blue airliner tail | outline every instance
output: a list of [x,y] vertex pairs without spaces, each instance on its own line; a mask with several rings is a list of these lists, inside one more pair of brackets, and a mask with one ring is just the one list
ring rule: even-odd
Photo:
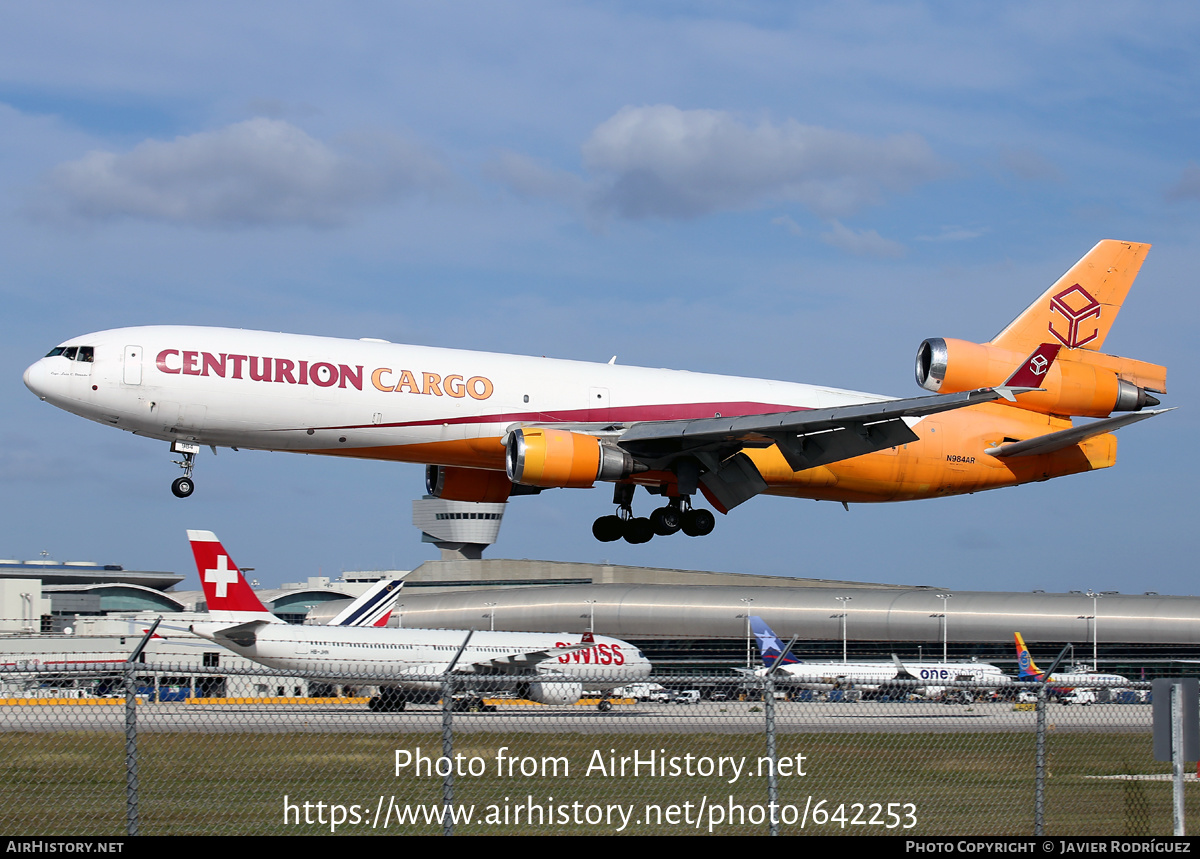
[[[763,663],[768,668],[774,666],[783,649],[783,643],[760,616],[750,616],[750,628],[756,639]],[[789,653],[783,661],[783,665],[799,664],[799,660]]]

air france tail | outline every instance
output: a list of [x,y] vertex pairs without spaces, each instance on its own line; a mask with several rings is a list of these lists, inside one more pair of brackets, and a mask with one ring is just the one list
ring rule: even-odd
[[403,581],[396,579],[385,579],[377,582],[366,592],[329,622],[329,626],[386,627],[403,586]]
[[[756,639],[763,663],[768,668],[773,667],[783,649],[783,645],[781,641],[761,617],[757,616],[750,616],[750,622],[751,630]],[[796,664],[800,661],[790,654],[783,660],[784,665]]]
[[1018,664],[1018,676],[1020,680],[1043,680],[1043,673],[1036,665],[1020,633],[1016,631],[1014,635],[1016,647]]
[[205,595],[208,611],[216,620],[243,623],[249,621],[260,621],[270,623],[283,623],[280,619],[268,611],[255,594],[214,533],[210,531],[188,530],[187,532]]

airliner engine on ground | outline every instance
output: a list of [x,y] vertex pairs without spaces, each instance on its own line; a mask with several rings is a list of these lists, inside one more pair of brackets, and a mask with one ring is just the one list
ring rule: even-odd
[[[342,626],[293,626],[267,611],[212,531],[187,531],[212,621],[192,623],[190,631],[253,661],[314,679],[379,686],[382,694],[371,702],[372,709],[403,710],[410,693],[440,692],[443,673],[495,677],[489,688],[515,689],[523,697],[543,703],[570,704],[578,700],[585,689],[607,691],[649,676],[651,664],[637,648],[625,641],[591,634],[507,632]],[[606,700],[600,701],[600,710],[610,709]]]
[[[598,518],[592,528],[597,539],[645,543],[655,534],[707,535],[716,524],[711,512],[691,505],[697,490],[722,514],[760,493],[851,503],[907,500],[968,493],[1109,467],[1116,459],[1115,429],[1161,412],[1140,410],[1166,389],[1166,368],[1099,352],[1150,245],[1103,240],[991,341],[984,344],[940,338],[923,341],[917,353],[916,380],[937,395],[903,400],[795,383],[404,345],[219,328],[156,326],[109,330],[70,339],[25,370],[24,383],[43,400],[85,418],[171,443],[185,472],[171,487],[180,498],[191,494],[193,460],[203,444],[425,463],[430,494],[453,501],[498,502],[546,488],[591,487],[598,481],[614,482],[617,514]],[[666,500],[650,517],[634,517],[631,504],[636,484]],[[1072,416],[1100,419],[1072,426]]]

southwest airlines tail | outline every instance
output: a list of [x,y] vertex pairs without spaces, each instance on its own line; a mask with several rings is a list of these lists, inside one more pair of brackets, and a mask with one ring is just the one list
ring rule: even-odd
[[255,594],[213,532],[209,531],[188,530],[187,532],[205,595],[208,611],[217,620],[234,622],[259,621],[271,623],[283,623],[280,619],[268,611]]
[[[763,663],[768,668],[773,666],[784,648],[781,641],[761,617],[757,616],[750,616],[750,622],[751,630],[757,640],[758,646]],[[783,662],[784,665],[798,664],[800,660],[789,654]]]
[[366,592],[329,622],[329,626],[386,627],[403,586],[403,581],[396,579],[385,579],[377,582]]
[[1036,665],[1020,633],[1016,631],[1014,635],[1017,653],[1018,665],[1018,675],[1020,680],[1043,680],[1043,674]]

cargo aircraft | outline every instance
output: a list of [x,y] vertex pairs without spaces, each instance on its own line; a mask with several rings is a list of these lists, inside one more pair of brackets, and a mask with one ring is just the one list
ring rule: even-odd
[[[608,691],[649,676],[651,664],[636,647],[622,640],[591,634],[399,629],[345,625],[302,626],[287,624],[267,610],[212,531],[188,530],[189,539],[212,620],[192,623],[187,629],[254,662],[321,681],[378,685],[381,693],[370,701],[371,710],[403,710],[410,696],[440,692],[443,675],[490,677],[487,688],[513,690],[524,698],[547,704],[573,704],[583,695],[583,689]],[[612,708],[607,699],[600,699],[600,710]]]
[[[715,516],[692,502],[699,491],[722,514],[760,494],[854,503],[911,500],[976,492],[1110,467],[1116,460],[1115,429],[1152,416],[1166,385],[1166,367],[1099,352],[1150,245],[1103,240],[989,342],[927,338],[916,352],[916,379],[932,396],[900,399],[804,384],[574,361],[233,329],[162,325],[109,330],[70,338],[25,370],[24,383],[42,400],[97,422],[170,443],[184,472],[171,486],[176,496],[191,495],[193,463],[202,446],[261,449],[426,464],[429,494],[449,500],[492,503],[550,488],[581,488],[612,482],[616,512],[593,523],[596,538],[641,543],[680,531],[695,537],[712,532]],[[633,513],[634,488],[640,485],[664,502],[647,518]]]

